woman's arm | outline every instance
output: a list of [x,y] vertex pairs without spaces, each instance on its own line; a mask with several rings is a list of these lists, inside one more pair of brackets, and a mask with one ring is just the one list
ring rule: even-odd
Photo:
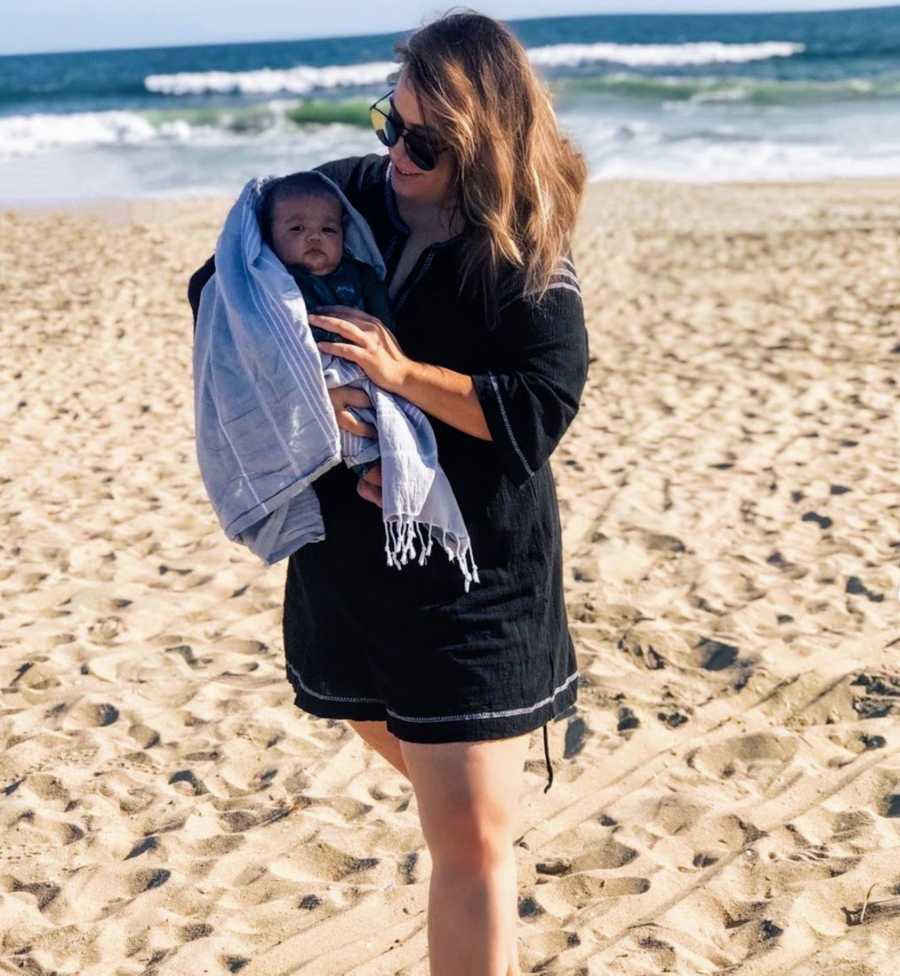
[[425,412],[466,433],[484,440],[492,441],[492,435],[486,421],[484,412],[476,392],[472,376],[436,365],[411,361],[408,374],[398,393]]
[[[579,409],[589,362],[588,340],[582,309],[580,285],[568,255],[553,276],[549,288],[538,304],[518,295],[503,301],[494,327],[485,332],[484,341],[490,354],[485,371],[470,375],[442,366],[415,361],[404,355],[392,333],[364,311],[336,306],[326,308],[336,315],[312,314],[309,321],[345,336],[345,343],[318,342],[321,350],[356,362],[377,385],[408,400],[421,410],[474,437],[494,443],[502,468],[515,485],[523,484],[545,464]],[[348,321],[336,316],[339,312],[348,315]]]
[[374,314],[364,309],[340,305],[325,305],[318,308],[307,317],[312,326],[335,332],[342,338],[337,342],[316,341],[320,352],[340,357],[355,363],[375,385],[388,392],[399,395],[425,412],[473,436],[487,440],[491,440],[491,431],[479,401],[474,377],[443,367],[413,360],[403,352],[393,332]]
[[472,376],[434,365],[411,361],[398,392],[422,410],[475,437],[494,443],[505,472],[516,485],[524,483],[547,461],[578,411],[589,364],[588,338],[584,322],[580,285],[569,255],[565,256],[551,279],[550,286],[540,303],[535,306],[519,295],[502,303],[496,327],[486,336],[491,352],[491,368]]
[[502,467],[509,478],[517,486],[527,481],[546,463],[578,411],[587,376],[589,361],[588,335],[585,327],[580,285],[569,255],[562,259],[541,302],[535,306],[521,296],[501,304],[497,326],[488,335],[492,353],[491,367],[470,377]]

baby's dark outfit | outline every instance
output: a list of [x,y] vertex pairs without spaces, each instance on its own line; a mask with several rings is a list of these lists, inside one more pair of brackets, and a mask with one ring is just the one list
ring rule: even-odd
[[[317,275],[298,263],[285,265],[300,289],[308,312],[314,312],[319,305],[344,305],[359,308],[379,318],[385,327],[393,331],[394,327],[386,285],[380,280],[373,266],[344,252],[342,259],[334,270],[324,275]],[[338,334],[315,326],[310,326],[316,341],[342,342],[346,340]]]
[[[382,721],[401,740],[424,743],[488,740],[520,735],[542,726],[550,786],[552,779],[546,723],[574,711],[579,674],[565,606],[560,513],[549,458],[578,410],[587,375],[589,352],[579,283],[570,253],[561,258],[543,300],[536,306],[523,295],[520,279],[512,270],[499,283],[496,314],[490,317],[469,289],[458,292],[465,239],[460,236],[426,246],[392,303],[396,338],[407,357],[470,375],[492,439],[482,440],[430,415],[441,465],[449,479],[469,529],[480,579],[466,594],[458,567],[436,552],[422,567],[412,560],[400,570],[385,565],[383,510],[357,493],[356,479],[344,465],[335,466],[312,483],[321,505],[327,538],[291,554],[286,574],[283,625],[286,672],[299,707],[314,715],[333,719]],[[389,155],[373,154],[333,161],[316,167],[336,183],[371,226],[392,279],[411,231],[400,216],[391,180]],[[214,270],[212,259],[190,279],[189,294],[195,313],[201,288]]]
[[[323,305],[344,305],[359,308],[379,318],[383,325],[390,330],[394,329],[393,318],[389,304],[387,286],[381,281],[372,265],[357,259],[345,251],[339,264],[334,270],[324,275],[316,275],[301,264],[286,264],[285,266],[296,282],[303,296],[307,312],[314,312],[317,307]],[[345,338],[338,333],[311,325],[311,331],[315,341],[346,342]],[[379,462],[375,460],[351,466],[350,470],[360,477]]]

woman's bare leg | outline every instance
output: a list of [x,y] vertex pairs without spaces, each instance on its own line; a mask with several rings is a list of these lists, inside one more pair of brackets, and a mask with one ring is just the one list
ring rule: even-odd
[[349,725],[375,750],[408,779],[409,777],[405,761],[401,752],[399,741],[392,733],[388,731],[384,721],[349,721]]
[[431,744],[399,742],[416,795],[423,832],[433,861],[428,907],[428,929],[430,976],[519,976],[515,934],[518,921],[517,898],[517,873],[513,841],[529,735],[489,741]]

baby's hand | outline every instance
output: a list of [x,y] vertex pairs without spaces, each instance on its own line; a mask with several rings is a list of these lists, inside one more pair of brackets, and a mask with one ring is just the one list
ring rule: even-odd
[[364,498],[374,503],[383,508],[382,491],[381,465],[379,460],[357,481],[357,492]]
[[327,388],[328,394],[334,409],[336,421],[339,427],[351,433],[364,437],[377,439],[377,431],[375,427],[361,420],[354,415],[349,408],[353,406],[360,407],[372,407],[371,401],[365,391],[355,387],[347,386]]

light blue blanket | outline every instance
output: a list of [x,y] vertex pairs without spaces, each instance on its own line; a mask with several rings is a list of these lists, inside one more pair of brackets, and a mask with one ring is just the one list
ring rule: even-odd
[[[303,546],[326,538],[319,503],[310,483],[342,460],[348,466],[380,458],[386,562],[399,569],[416,556],[415,539],[420,540],[418,564],[424,565],[435,535],[451,561],[457,558],[468,592],[471,580],[479,581],[468,532],[451,486],[438,462],[435,436],[426,415],[412,403],[375,385],[354,362],[319,350],[313,338],[302,296],[292,276],[262,239],[256,216],[266,178],[249,180],[228,215],[215,249],[215,273],[201,293],[193,352],[195,439],[199,468],[208,497],[228,538],[245,545],[270,566]],[[372,264],[383,281],[385,266],[369,226],[330,178],[317,173],[337,193],[344,207],[344,246],[354,257]],[[377,430],[377,441],[338,428],[327,389],[345,384],[365,390],[373,406],[352,410]]]

